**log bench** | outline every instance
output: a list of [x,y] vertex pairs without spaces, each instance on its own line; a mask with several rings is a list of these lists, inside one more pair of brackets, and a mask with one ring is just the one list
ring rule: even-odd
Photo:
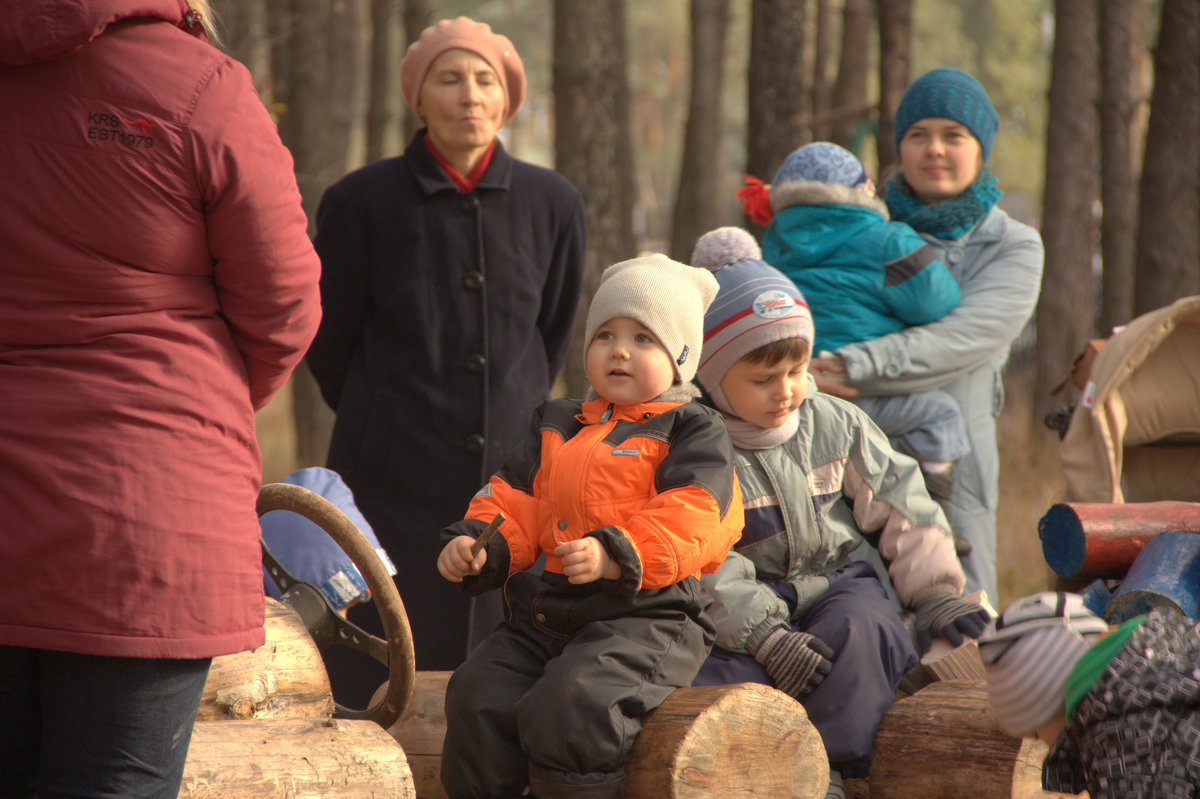
[[416,799],[413,776],[403,749],[389,733],[372,720],[333,719],[334,702],[321,654],[296,612],[272,599],[266,598],[266,643],[253,651],[214,658],[198,712],[179,793],[180,799],[236,798],[241,799]]
[[1072,796],[1041,789],[1041,766],[1049,747],[1033,738],[1015,739],[1001,729],[988,704],[986,684],[979,681],[948,680],[933,683],[894,704],[884,715],[876,735],[868,780],[871,799],[1047,799]]
[[[748,683],[735,685],[676,689],[646,720],[627,763],[625,796],[634,799],[729,799],[758,796],[822,799],[830,774],[822,741],[800,704],[769,686]],[[401,717],[389,730],[409,757],[418,799],[446,799],[440,778],[441,752],[446,723],[443,706],[449,671],[418,671],[412,699]]]

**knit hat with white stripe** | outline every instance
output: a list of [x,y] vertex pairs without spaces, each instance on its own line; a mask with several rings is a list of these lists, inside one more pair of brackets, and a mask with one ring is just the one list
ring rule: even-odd
[[714,394],[729,368],[746,355],[767,344],[793,338],[805,339],[811,350],[814,334],[812,316],[803,295],[787,277],[761,259],[761,252],[753,237],[747,231],[734,227],[722,227],[705,234],[697,241],[692,258],[693,266],[713,271],[720,289],[704,317],[704,344],[698,371],[700,383],[710,395]]
[[717,291],[717,282],[709,275],[657,253],[616,263],[605,270],[590,305],[585,326],[585,350],[600,325],[613,318],[624,317],[635,319],[653,332],[674,361],[676,374],[681,384],[689,384],[695,375],[701,352],[704,313]]
[[1017,737],[1030,734],[1065,710],[1066,686],[1071,671],[1077,661],[1108,628],[1108,623],[1087,609],[1080,595],[1060,592],[1042,592],[1018,600],[1007,607],[978,640],[979,652],[984,663],[992,711],[1005,731]]

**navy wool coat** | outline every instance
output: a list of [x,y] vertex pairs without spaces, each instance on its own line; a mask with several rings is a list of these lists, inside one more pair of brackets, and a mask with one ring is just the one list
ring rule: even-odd
[[397,581],[413,627],[418,669],[454,669],[466,656],[468,635],[478,640],[499,618],[499,604],[485,620],[474,620],[466,598],[436,572],[440,530],[463,517],[470,499],[523,438],[534,408],[546,399],[570,345],[582,286],[586,231],[585,211],[580,193],[558,173],[511,158],[497,139],[492,161],[472,193],[461,193],[436,163],[418,131],[402,156],[378,161],[349,174],[327,189],[319,205],[315,243],[322,262],[321,290],[324,318],[307,360],[326,401],[338,413],[326,465],[342,475],[399,571]]

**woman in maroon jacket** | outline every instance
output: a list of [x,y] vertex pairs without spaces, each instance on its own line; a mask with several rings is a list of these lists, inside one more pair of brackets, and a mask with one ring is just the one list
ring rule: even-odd
[[0,794],[20,796],[175,796],[210,658],[259,646],[264,641],[262,583],[255,502],[262,475],[253,416],[282,387],[319,324],[318,261],[309,241],[290,159],[244,68],[212,46],[186,0],[44,0],[6,5],[0,24],[0,276],[0,738]]
[[[418,669],[453,669],[465,659],[471,641],[481,640],[502,617],[498,597],[468,600],[441,579],[434,568],[441,529],[462,518],[472,496],[502,464],[505,454],[523,439],[532,410],[546,399],[571,341],[581,291],[586,217],[580,193],[556,172],[510,158],[495,135],[520,107],[526,87],[523,67],[513,44],[484,24],[462,17],[429,27],[410,48],[401,66],[401,84],[409,105],[425,123],[401,157],[385,159],[348,174],[327,190],[318,209],[316,247],[322,261],[321,292],[325,316],[307,360],[327,402],[338,413],[327,463],[352,487],[357,503],[397,566],[396,582],[409,612]],[[375,619],[373,608],[357,618],[366,625]],[[334,669],[335,693],[344,685]]]

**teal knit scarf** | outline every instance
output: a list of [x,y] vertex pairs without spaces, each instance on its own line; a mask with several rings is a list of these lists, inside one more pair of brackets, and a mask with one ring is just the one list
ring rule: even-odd
[[899,170],[886,183],[885,200],[893,220],[907,223],[918,232],[930,234],[942,240],[955,240],[966,233],[986,215],[1003,194],[996,186],[996,179],[985,166],[975,180],[962,192],[954,198],[932,205],[923,202],[914,195]]

